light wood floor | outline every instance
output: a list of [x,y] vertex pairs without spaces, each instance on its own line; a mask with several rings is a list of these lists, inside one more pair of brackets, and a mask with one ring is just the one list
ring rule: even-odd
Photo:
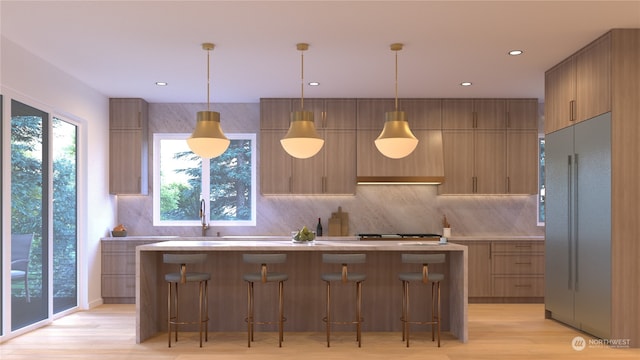
[[406,348],[399,333],[363,333],[363,347],[358,349],[355,339],[355,333],[346,331],[333,334],[331,348],[326,347],[324,333],[285,333],[285,341],[282,348],[277,348],[277,334],[272,332],[256,332],[255,343],[247,349],[245,333],[213,333],[203,348],[198,348],[197,333],[185,333],[171,349],[167,348],[166,334],[160,334],[142,344],[135,344],[135,318],[133,305],[104,305],[93,310],[76,313],[58,320],[48,326],[0,344],[0,360],[30,359],[86,359],[97,360],[118,359],[190,360],[203,359],[305,359],[382,359],[386,360],[407,359],[595,359],[640,359],[640,349],[615,349],[590,345],[580,352],[571,347],[573,337],[582,336],[588,342],[591,337],[553,321],[544,319],[544,309],[542,304],[470,304],[469,309],[469,343],[463,344],[446,333],[439,349],[430,339],[430,333],[413,331],[411,348]]

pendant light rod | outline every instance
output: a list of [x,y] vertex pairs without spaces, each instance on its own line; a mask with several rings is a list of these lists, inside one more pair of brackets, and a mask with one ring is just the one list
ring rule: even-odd
[[398,51],[402,50],[404,44],[400,43],[395,43],[390,46],[391,50],[395,52],[395,111],[398,111]]
[[299,43],[296,45],[297,49],[301,52],[301,110],[304,110],[304,51],[308,50],[309,44],[305,43]]
[[211,110],[210,109],[210,53],[214,48],[215,45],[212,43],[203,43],[202,46],[203,50],[207,50],[207,111]]

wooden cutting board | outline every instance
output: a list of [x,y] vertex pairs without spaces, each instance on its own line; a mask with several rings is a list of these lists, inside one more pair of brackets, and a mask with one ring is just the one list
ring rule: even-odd
[[339,207],[337,212],[333,212],[328,222],[329,224],[329,236],[349,236],[349,216],[347,212],[343,212],[341,207]]

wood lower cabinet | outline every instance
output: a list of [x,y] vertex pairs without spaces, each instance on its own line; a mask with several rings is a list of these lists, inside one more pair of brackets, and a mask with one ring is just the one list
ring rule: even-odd
[[468,247],[468,298],[487,297],[492,297],[491,262],[491,242],[487,241],[477,241],[456,241],[454,242]]
[[123,240],[103,240],[101,243],[101,249],[102,255],[101,260],[102,264],[101,295],[105,304],[131,304],[135,303],[135,279],[136,269],[135,252],[136,246],[157,242],[157,240],[131,240],[123,237]]
[[499,240],[491,241],[479,240],[457,241],[451,241],[468,247],[468,295],[470,303],[533,302],[542,302],[544,295],[544,241],[508,240]]
[[545,266],[544,257],[544,242],[538,241],[504,241],[500,242],[492,242],[491,260],[492,292],[494,297],[517,298],[540,298],[540,302],[544,296],[544,270]]

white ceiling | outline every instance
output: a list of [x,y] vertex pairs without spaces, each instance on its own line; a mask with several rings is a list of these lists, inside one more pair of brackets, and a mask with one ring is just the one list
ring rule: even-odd
[[[305,82],[320,81],[320,87],[305,87],[305,97],[394,97],[394,53],[388,48],[391,43],[400,42],[406,45],[399,53],[399,97],[535,97],[544,100],[544,71],[612,28],[640,28],[640,0],[625,1],[136,1],[21,1],[1,0],[0,5],[1,35],[36,54],[109,97],[141,97],[150,102],[206,102],[206,54],[200,43],[211,42],[217,44],[211,55],[211,102],[257,102],[262,97],[300,97],[300,55],[295,46],[299,41],[311,44],[304,57]],[[506,56],[507,50],[524,49],[524,55],[517,57]],[[458,84],[469,80],[475,85],[464,88]],[[169,86],[157,87],[155,81],[167,81]]]

